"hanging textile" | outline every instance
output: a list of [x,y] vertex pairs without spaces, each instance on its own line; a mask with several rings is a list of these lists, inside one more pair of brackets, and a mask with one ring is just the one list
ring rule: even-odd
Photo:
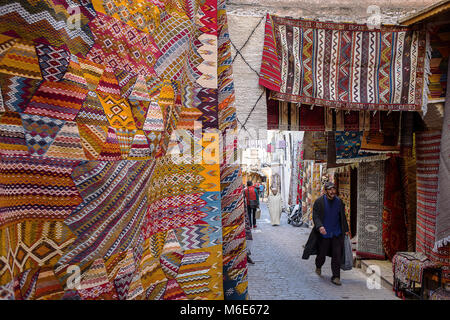
[[426,50],[426,35],[424,30],[414,31],[406,27],[381,26],[381,30],[371,30],[365,25],[322,22],[288,18],[267,14],[266,21],[264,46],[259,83],[272,91],[272,98],[280,100],[348,109],[395,110],[420,110],[427,105],[423,101]]
[[299,131],[299,108],[298,104],[293,104],[288,102],[280,101],[279,104],[279,130]]
[[311,204],[313,205],[316,199],[320,197],[322,194],[322,182],[321,177],[322,179],[321,172],[321,165],[318,163],[313,163],[312,169],[312,173],[311,200]]
[[436,201],[438,193],[438,181],[439,159],[441,140],[441,131],[428,131],[416,133],[417,155],[417,210],[416,251],[423,253],[433,261],[438,262],[443,264],[443,276],[450,279],[450,245],[447,245],[435,251],[433,250],[435,245],[436,235]]
[[[0,274],[0,291],[14,286],[14,299],[68,299],[99,300],[103,299],[138,300],[206,299],[215,300],[248,298],[244,211],[242,195],[242,178],[237,159],[237,139],[228,139],[227,133],[237,126],[230,55],[231,51],[224,0],[194,1],[185,6],[157,1],[54,1],[10,0],[0,4]],[[171,147],[191,145],[198,151],[210,144],[202,144],[202,129],[220,133],[231,144],[217,155],[221,162],[193,161],[194,151],[183,150],[182,161],[174,161]],[[81,284],[70,288],[73,266],[80,272]],[[174,132],[188,139],[188,143],[170,140]],[[200,128],[195,125],[196,119],[203,124]]]
[[413,136],[415,120],[415,114],[412,112],[402,112],[401,119],[401,123],[400,148],[400,152],[401,156],[408,157],[412,156],[413,148]]
[[416,238],[416,208],[417,202],[416,179],[416,164],[415,143],[413,138],[413,145],[412,152],[411,156],[405,156],[400,159],[400,171],[403,189],[405,196],[406,215],[407,241],[407,251],[411,252],[415,252]]
[[325,107],[315,106],[312,108],[308,105],[301,105],[300,110],[299,131],[324,131],[325,129],[324,117],[324,113]]
[[396,253],[400,251],[407,251],[407,234],[405,216],[405,202],[404,193],[400,171],[400,159],[396,157],[393,157],[385,161],[385,179],[384,194],[383,217],[382,238],[384,251],[390,261]]
[[[440,157],[439,164],[437,205],[435,239],[435,249],[450,245],[450,198],[447,191],[450,190],[450,180],[449,182],[450,174],[450,82],[447,82],[447,93],[444,114],[444,124],[442,130],[442,134],[440,150]],[[448,63],[447,79],[450,75],[450,63]]]
[[372,131],[376,132],[380,130],[380,112],[376,112],[372,113],[366,110],[357,111],[349,110],[345,110],[326,108],[327,110],[325,119],[326,125],[326,131]]
[[317,131],[317,132],[304,132],[303,142],[304,158],[306,160],[313,160],[318,162],[322,162],[326,161],[327,157],[327,144],[326,137],[324,132]]
[[266,90],[266,95],[267,115],[267,129],[270,130],[278,130],[279,128],[279,101],[277,100],[269,99],[269,90]]
[[312,172],[313,162],[309,161],[304,161],[303,163],[305,167],[303,176],[302,199],[302,221],[305,223],[310,224],[312,217]]
[[384,168],[385,168],[384,161],[376,161],[374,162],[364,162],[359,165],[358,170],[358,200],[357,205],[358,209],[357,228],[357,245],[356,254],[361,257],[375,259],[380,259],[384,260],[385,256],[382,240],[383,199],[384,191],[384,179],[385,175]]
[[297,180],[298,172],[297,159],[298,145],[296,149],[295,147],[294,155],[291,159],[290,168],[291,166],[291,172],[289,184],[288,205],[296,205],[295,200],[297,197],[297,190],[298,178]]
[[394,278],[394,291],[397,292],[401,289],[411,287],[412,282],[421,283],[424,275],[424,271],[428,268],[439,267],[434,262],[429,260],[426,255],[418,252],[399,252],[392,260],[393,264]]
[[267,121],[269,130],[279,130],[302,131],[325,131],[324,114],[324,108],[317,106],[312,107],[309,105],[300,105],[296,103],[290,103],[272,99],[268,99],[271,90],[267,90]]
[[336,158],[336,163],[340,164],[347,163],[383,160],[388,158],[388,156],[384,154],[374,154],[360,151],[361,149],[361,140],[364,132],[358,131],[346,131],[344,132],[335,132]]
[[380,120],[381,126],[381,131],[365,131],[362,138],[361,143],[361,151],[369,152],[374,153],[400,153],[400,126],[401,112],[393,112],[389,114],[382,111]]
[[432,50],[430,63],[429,90],[429,94],[428,96],[429,102],[442,101],[446,98],[446,93],[448,86],[448,73],[447,73],[450,54],[450,40],[449,36],[450,30],[450,23],[438,25],[428,27],[429,29],[431,50]]
[[348,225],[350,228],[351,224],[351,219],[350,221],[351,213],[351,194],[350,167],[347,167],[347,168],[337,174],[337,181],[339,198],[342,200],[345,205],[345,212],[347,220]]

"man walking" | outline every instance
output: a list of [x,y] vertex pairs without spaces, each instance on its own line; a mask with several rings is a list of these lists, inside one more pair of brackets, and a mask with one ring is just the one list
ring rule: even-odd
[[343,201],[336,196],[336,188],[334,184],[330,182],[326,182],[324,187],[325,189],[325,194],[317,199],[314,203],[313,208],[313,217],[314,227],[305,246],[302,258],[307,260],[310,255],[316,255],[316,273],[321,276],[321,269],[327,256],[331,257],[331,263],[332,275],[331,282],[337,285],[341,285],[340,276],[340,269],[344,246],[344,234],[349,234],[349,229],[345,213],[345,207]]
[[244,193],[245,202],[247,206],[247,211],[251,228],[256,228],[256,209],[259,208],[259,197],[257,189],[254,187],[252,181],[248,180],[250,181],[247,181],[247,188],[245,188]]

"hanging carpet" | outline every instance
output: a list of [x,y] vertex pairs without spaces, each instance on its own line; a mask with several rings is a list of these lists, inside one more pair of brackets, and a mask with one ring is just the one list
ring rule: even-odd
[[[180,299],[201,300],[248,299],[248,286],[242,178],[237,159],[237,138],[230,134],[237,126],[230,40],[228,31],[225,0],[180,1],[127,1],[123,0],[59,1],[12,0],[0,2],[0,299],[68,299],[95,300],[108,299],[165,300]],[[215,152],[214,165],[199,158],[192,162],[193,149],[214,149],[214,142],[201,144],[202,133],[212,131],[222,136],[227,143],[226,147]],[[172,158],[174,146],[183,146],[182,157]],[[81,283],[74,281],[73,271],[80,271]]]
[[400,126],[401,112],[392,112],[390,113],[382,112],[380,118],[381,127],[381,131],[376,131],[372,130],[364,132],[362,139],[361,146],[361,151],[376,153],[400,153]]
[[[442,136],[441,140],[438,181],[437,209],[436,218],[436,228],[435,249],[450,245],[450,197],[448,197],[448,191],[450,188],[449,176],[450,178],[450,82],[447,82],[447,94],[444,113],[444,124],[442,130]],[[450,64],[449,62],[448,68],[447,78],[450,74]]]
[[288,18],[267,14],[263,54],[259,84],[273,91],[272,98],[280,100],[348,109],[395,110],[421,110],[423,105],[425,53],[426,49],[425,31],[414,31],[406,27],[381,26],[381,30],[371,30],[365,25],[322,22]]
[[336,131],[335,134],[336,156],[336,163],[348,163],[359,162],[372,161],[383,160],[388,158],[388,156],[384,154],[375,154],[361,151],[361,148],[363,133],[362,131]]
[[405,204],[404,193],[400,172],[400,159],[396,157],[392,157],[385,162],[385,180],[384,195],[383,218],[382,239],[385,252],[390,261],[396,253],[400,251],[407,251],[407,234],[405,218]]
[[383,199],[384,191],[384,179],[385,175],[384,168],[385,168],[384,161],[376,161],[374,162],[364,162],[359,165],[358,170],[358,200],[357,204],[358,208],[357,229],[357,245],[356,254],[360,257],[374,259],[380,259],[384,260],[385,256],[382,240]]

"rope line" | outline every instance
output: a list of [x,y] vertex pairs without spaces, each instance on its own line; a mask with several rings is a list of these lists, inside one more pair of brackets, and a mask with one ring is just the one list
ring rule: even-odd
[[[241,52],[249,42],[257,28],[258,28],[265,17],[261,17],[261,18],[253,29],[240,49],[238,49],[231,39],[230,37],[230,41],[231,45],[232,45],[236,52],[232,60],[233,64],[238,55],[242,57],[243,62],[259,77],[260,76],[259,72],[254,69],[247,61]],[[256,107],[258,103],[261,99],[265,92],[265,88],[264,87],[260,95],[247,116],[247,117],[243,124],[239,119],[237,116],[237,120],[241,126],[239,133],[243,128],[250,136],[250,138],[254,138],[251,135],[251,134],[247,128],[246,129],[246,125],[249,119]]]

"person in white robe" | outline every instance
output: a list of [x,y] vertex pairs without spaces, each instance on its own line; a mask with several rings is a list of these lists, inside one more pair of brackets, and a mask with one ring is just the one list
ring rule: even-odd
[[268,205],[271,223],[273,225],[271,226],[280,225],[280,220],[282,209],[282,203],[281,194],[276,188],[272,188],[268,198]]

